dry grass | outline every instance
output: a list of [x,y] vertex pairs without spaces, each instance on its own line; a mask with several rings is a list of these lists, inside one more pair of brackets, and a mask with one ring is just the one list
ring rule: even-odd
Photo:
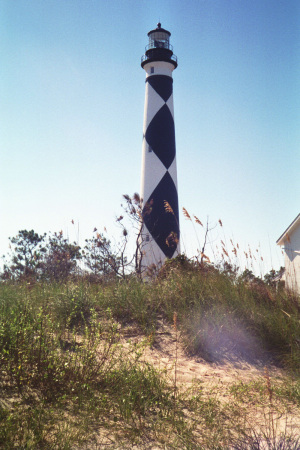
[[[192,263],[180,256],[166,265],[154,282],[144,283],[132,276],[124,281],[116,280],[100,285],[79,281],[60,284],[3,283],[0,287],[0,379],[1,401],[0,446],[5,449],[18,448],[176,448],[228,449],[233,448],[261,448],[268,435],[275,442],[284,442],[287,448],[296,448],[296,436],[290,420],[291,416],[299,417],[300,398],[299,365],[299,305],[297,300],[282,292],[250,285],[229,273],[207,266]],[[269,366],[268,372],[263,372],[263,365]],[[255,439],[261,447],[254,447]]]

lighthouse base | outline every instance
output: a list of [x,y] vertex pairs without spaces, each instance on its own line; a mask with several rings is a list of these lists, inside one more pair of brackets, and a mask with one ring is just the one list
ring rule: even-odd
[[140,264],[141,274],[143,278],[147,278],[151,274],[155,273],[162,267],[164,263],[167,259],[177,257],[180,253],[180,246],[178,241],[175,236],[171,235],[166,239],[168,243],[170,251],[169,252],[169,256],[164,253],[150,233],[145,224],[143,224],[141,233],[140,238]]

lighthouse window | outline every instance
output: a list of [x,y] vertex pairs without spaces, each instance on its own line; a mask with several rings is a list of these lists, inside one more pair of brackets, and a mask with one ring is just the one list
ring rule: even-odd
[[154,73],[154,67],[151,67],[150,69],[151,73]]
[[149,153],[153,151],[150,145],[148,145],[148,151]]
[[149,234],[146,234],[146,242],[149,242],[150,240]]
[[166,49],[170,48],[169,45],[169,34],[165,32],[159,31],[155,31],[149,36],[149,40],[150,48],[166,48]]

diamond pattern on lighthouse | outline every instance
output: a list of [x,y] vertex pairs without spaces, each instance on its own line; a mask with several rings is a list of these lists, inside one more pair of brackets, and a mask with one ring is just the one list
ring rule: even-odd
[[168,107],[165,103],[164,105],[156,114],[148,126],[145,136],[147,142],[158,157],[162,162],[167,169],[169,168],[175,156],[175,133],[174,122],[173,117]]
[[[172,257],[177,247],[177,243],[179,239],[178,206],[177,190],[172,178],[168,172],[166,173],[153,192],[145,206],[143,212],[144,223],[155,241],[163,252],[168,258]],[[165,202],[166,200],[173,210],[173,213],[165,211]]]
[[144,134],[149,124],[152,120],[154,116],[157,112],[165,103],[165,102],[161,96],[153,89],[151,85],[147,82],[146,85],[146,94],[145,111],[146,109],[144,128]]
[[[151,167],[151,172],[145,175],[146,179],[146,183],[144,186],[143,198],[146,200],[148,199],[158,184],[165,174],[166,173],[166,169],[159,158],[156,155],[149,147],[147,148],[148,145],[146,140],[144,144],[146,148],[145,155],[145,167]],[[169,170],[171,174],[171,169],[174,163],[176,164],[175,160],[174,160]],[[174,182],[176,179],[176,175],[175,173]]]
[[170,111],[172,115],[174,121],[174,112],[173,99],[173,95],[171,95],[167,101],[166,103],[169,108]]
[[[143,214],[144,224],[154,240],[166,257],[171,258],[175,253],[179,239],[179,219],[177,185],[176,173],[175,146],[175,132],[173,114],[173,81],[171,77],[163,75],[154,75],[147,78],[148,90],[148,96],[151,92],[153,96],[149,98],[147,108],[147,116],[145,120],[146,129],[144,129],[144,134],[146,153],[150,151],[151,156],[146,156],[147,160],[150,157],[155,164],[155,170],[151,170],[151,178],[150,183],[145,183],[154,187],[150,194],[149,189],[144,199],[144,205]],[[165,201],[171,206],[173,212],[167,212],[165,208]]]
[[164,75],[156,75],[158,76],[154,76],[148,77],[147,81],[160,96],[166,102],[171,95],[173,90],[172,88],[173,80],[171,77]]

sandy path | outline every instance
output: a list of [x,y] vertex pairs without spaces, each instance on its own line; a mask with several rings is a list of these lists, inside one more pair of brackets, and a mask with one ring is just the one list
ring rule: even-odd
[[[254,365],[248,362],[240,359],[235,355],[231,353],[224,354],[223,360],[213,361],[207,361],[200,357],[189,357],[184,350],[182,339],[179,332],[176,333],[175,329],[161,320],[158,327],[153,345],[146,345],[141,360],[150,363],[156,368],[160,370],[165,370],[170,380],[174,381],[176,367],[176,379],[179,387],[183,388],[187,388],[193,385],[198,381],[207,384],[231,384],[238,381],[248,382],[255,378],[264,376],[265,367],[266,363],[257,361]],[[137,343],[142,341],[141,336],[132,332],[125,332],[123,342],[126,347],[128,340],[132,343]],[[268,368],[271,378],[282,378],[283,375],[281,370],[273,366]]]
[[[268,429],[268,424],[270,409],[269,404],[262,405],[261,397],[259,403],[251,402],[245,403],[237,401],[228,389],[235,383],[246,383],[260,379],[265,383],[265,362],[259,362],[251,363],[240,358],[232,352],[228,352],[222,355],[222,360],[214,361],[208,361],[199,357],[190,357],[185,353],[183,343],[179,332],[161,319],[154,338],[146,338],[136,329],[129,327],[122,329],[121,324],[119,329],[122,348],[127,349],[132,356],[132,348],[136,345],[136,352],[142,352],[139,362],[149,363],[159,370],[165,372],[172,386],[176,377],[176,385],[180,392],[194,393],[199,391],[200,386],[203,394],[209,396],[214,395],[224,406],[236,402],[239,410],[245,412],[245,425],[255,430],[260,434]],[[134,445],[125,442],[122,434],[114,433],[110,430],[99,429],[99,433],[94,436],[96,444],[88,444],[87,450],[105,448],[139,450],[157,450],[170,447],[162,445],[151,440]],[[300,435],[300,411],[293,405],[281,406],[279,400],[278,405],[274,403],[274,410],[271,415],[276,425],[276,437],[287,430],[295,436]],[[284,372],[273,366],[268,366],[271,381],[279,382],[284,379]],[[200,424],[195,433],[201,435],[203,431]],[[155,341],[150,345],[150,340]]]
[[[153,346],[145,345],[141,361],[151,363],[155,368],[165,371],[171,383],[174,384],[175,376],[178,389],[183,392],[190,390],[195,392],[201,385],[202,392],[215,395],[222,403],[235,402],[234,396],[229,391],[229,387],[236,383],[248,383],[252,381],[260,380],[266,385],[265,371],[266,365],[271,382],[282,382],[284,378],[284,372],[275,366],[267,365],[265,361],[257,361],[253,363],[240,359],[237,355],[229,352],[223,355],[222,361],[208,361],[199,357],[190,357],[185,353],[179,331],[176,333],[175,329],[161,320],[155,336],[155,340]],[[276,423],[276,433],[280,434],[288,429],[295,435],[300,435],[300,411],[292,404],[284,404],[279,400],[273,400],[273,416]],[[260,432],[270,411],[270,406],[268,402],[268,396],[266,396],[266,402],[264,406],[255,402],[245,403],[244,407],[249,419],[249,424]],[[129,338],[131,344],[141,342],[142,338],[136,334],[132,333],[126,336],[125,332],[125,346]]]

